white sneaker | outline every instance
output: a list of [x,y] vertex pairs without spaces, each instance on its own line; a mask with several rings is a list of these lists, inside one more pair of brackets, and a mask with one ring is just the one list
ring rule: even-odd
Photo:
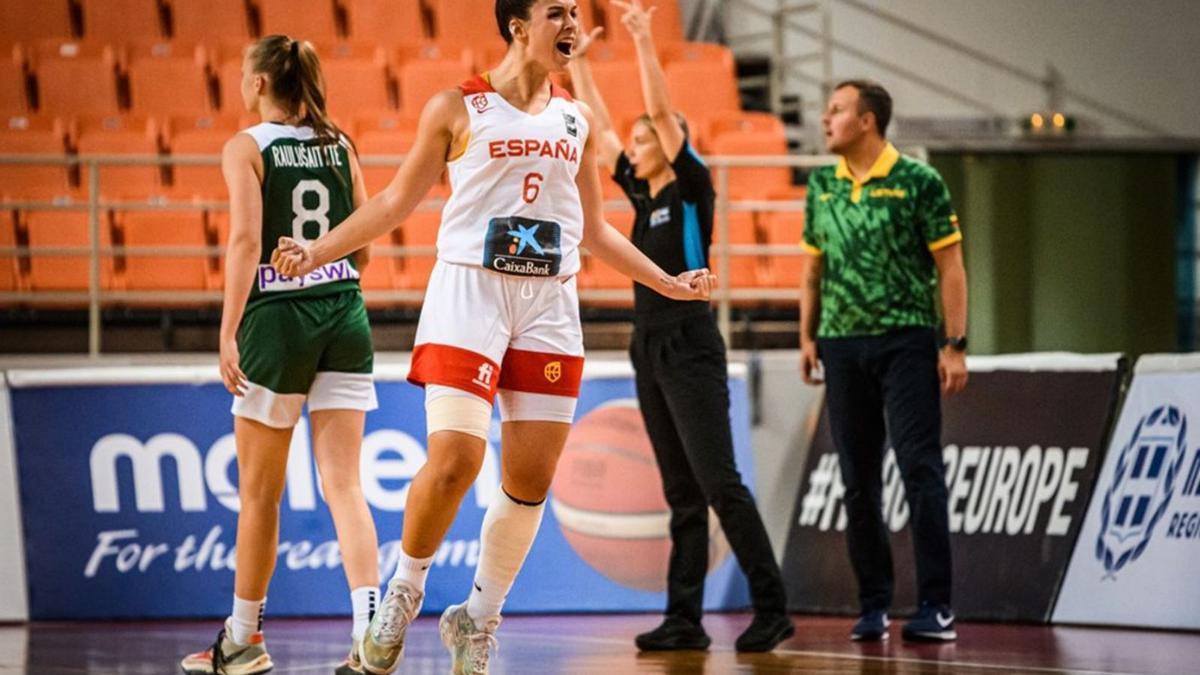
[[495,634],[501,620],[500,616],[487,617],[481,629],[467,613],[466,603],[449,606],[443,614],[439,622],[439,631],[443,643],[452,654],[452,675],[486,675],[491,648],[498,650],[498,643]]
[[360,651],[362,666],[365,671],[378,675],[385,675],[395,670],[403,656],[404,642],[407,629],[419,612],[425,594],[394,578],[388,585],[388,589],[362,640]]

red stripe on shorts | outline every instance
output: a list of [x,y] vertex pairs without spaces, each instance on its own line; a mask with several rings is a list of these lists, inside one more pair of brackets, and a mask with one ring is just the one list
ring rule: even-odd
[[510,348],[505,355],[501,369],[500,388],[515,391],[578,398],[583,371],[584,357],[519,350]]
[[464,349],[444,344],[427,343],[415,346],[408,381],[419,386],[432,384],[452,387],[474,394],[491,402],[496,394],[499,382],[500,368],[495,362],[480,354]]

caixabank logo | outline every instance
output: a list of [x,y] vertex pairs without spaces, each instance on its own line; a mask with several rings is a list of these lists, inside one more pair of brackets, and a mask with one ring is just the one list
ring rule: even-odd
[[[1107,578],[1114,578],[1117,572],[1140,557],[1151,542],[1157,525],[1167,512],[1174,496],[1187,453],[1187,417],[1174,405],[1161,405],[1139,420],[1128,443],[1122,449],[1116,465],[1111,484],[1105,494],[1101,512],[1101,527],[1096,541],[1095,556],[1105,568]],[[1187,481],[1189,486],[1196,481],[1190,475]],[[1171,523],[1170,531],[1177,529],[1178,523]]]

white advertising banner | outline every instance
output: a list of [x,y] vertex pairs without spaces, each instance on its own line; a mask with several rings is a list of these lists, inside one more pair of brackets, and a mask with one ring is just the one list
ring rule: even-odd
[[1140,358],[1114,433],[1053,615],[1053,622],[1200,629],[1200,584],[1195,583],[1194,573],[1200,554],[1200,355],[1165,355]]

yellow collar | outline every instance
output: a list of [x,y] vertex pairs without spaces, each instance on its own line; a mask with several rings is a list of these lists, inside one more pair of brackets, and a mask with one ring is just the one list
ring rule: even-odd
[[860,180],[852,173],[845,158],[841,158],[836,168],[835,178],[851,181],[853,186],[851,194],[851,201],[856,203],[860,200],[862,185],[871,180],[886,178],[899,160],[900,154],[893,144],[889,142],[864,177]]
[[857,184],[865,183],[874,178],[886,178],[900,158],[898,150],[889,142],[861,181],[856,178],[851,171],[845,158],[841,158],[836,169],[836,178],[849,180]]

